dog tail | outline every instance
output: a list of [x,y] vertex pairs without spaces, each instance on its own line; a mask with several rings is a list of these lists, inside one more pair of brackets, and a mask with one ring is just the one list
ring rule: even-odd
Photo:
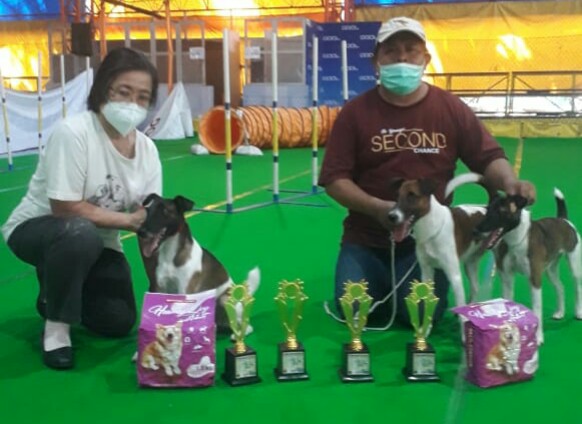
[[447,183],[445,191],[445,198],[447,198],[459,187],[463,185],[471,183],[482,184],[484,180],[483,175],[475,173],[465,173],[455,177]]
[[246,282],[250,294],[254,294],[257,290],[260,284],[260,271],[259,267],[256,267],[249,271]]
[[554,196],[556,200],[557,212],[557,217],[560,218],[568,220],[568,216],[567,209],[563,193],[557,188],[554,188]]

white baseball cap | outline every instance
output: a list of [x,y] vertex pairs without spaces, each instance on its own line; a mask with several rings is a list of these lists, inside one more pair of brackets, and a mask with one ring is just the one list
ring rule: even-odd
[[383,23],[380,28],[376,40],[378,45],[397,33],[407,31],[417,36],[424,42],[426,42],[426,37],[423,26],[416,20],[406,17],[395,17]]

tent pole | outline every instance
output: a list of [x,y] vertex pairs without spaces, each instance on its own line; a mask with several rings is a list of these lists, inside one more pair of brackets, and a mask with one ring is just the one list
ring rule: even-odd
[[107,53],[107,49],[105,29],[105,1],[101,0],[100,7],[100,50],[101,60],[103,60]]
[[168,94],[172,91],[173,85],[173,53],[172,36],[171,17],[170,0],[165,0],[166,26],[167,38],[168,60],[168,79],[167,83],[168,87]]

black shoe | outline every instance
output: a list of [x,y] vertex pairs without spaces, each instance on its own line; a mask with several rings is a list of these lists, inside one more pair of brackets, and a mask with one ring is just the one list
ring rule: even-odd
[[74,364],[73,356],[72,347],[63,347],[49,351],[44,350],[44,330],[41,334],[41,345],[43,361],[46,366],[53,369],[62,370],[69,369],[73,368]]
[[73,356],[72,347],[62,347],[54,350],[48,351],[43,350],[43,361],[46,366],[53,369],[62,370],[69,369],[73,368],[74,364]]

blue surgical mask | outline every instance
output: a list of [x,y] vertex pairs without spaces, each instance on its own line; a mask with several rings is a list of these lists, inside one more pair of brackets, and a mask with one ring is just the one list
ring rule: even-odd
[[424,66],[400,62],[402,63],[397,63],[380,66],[380,82],[387,90],[397,95],[403,96],[414,92],[420,85],[423,73],[424,73]]

